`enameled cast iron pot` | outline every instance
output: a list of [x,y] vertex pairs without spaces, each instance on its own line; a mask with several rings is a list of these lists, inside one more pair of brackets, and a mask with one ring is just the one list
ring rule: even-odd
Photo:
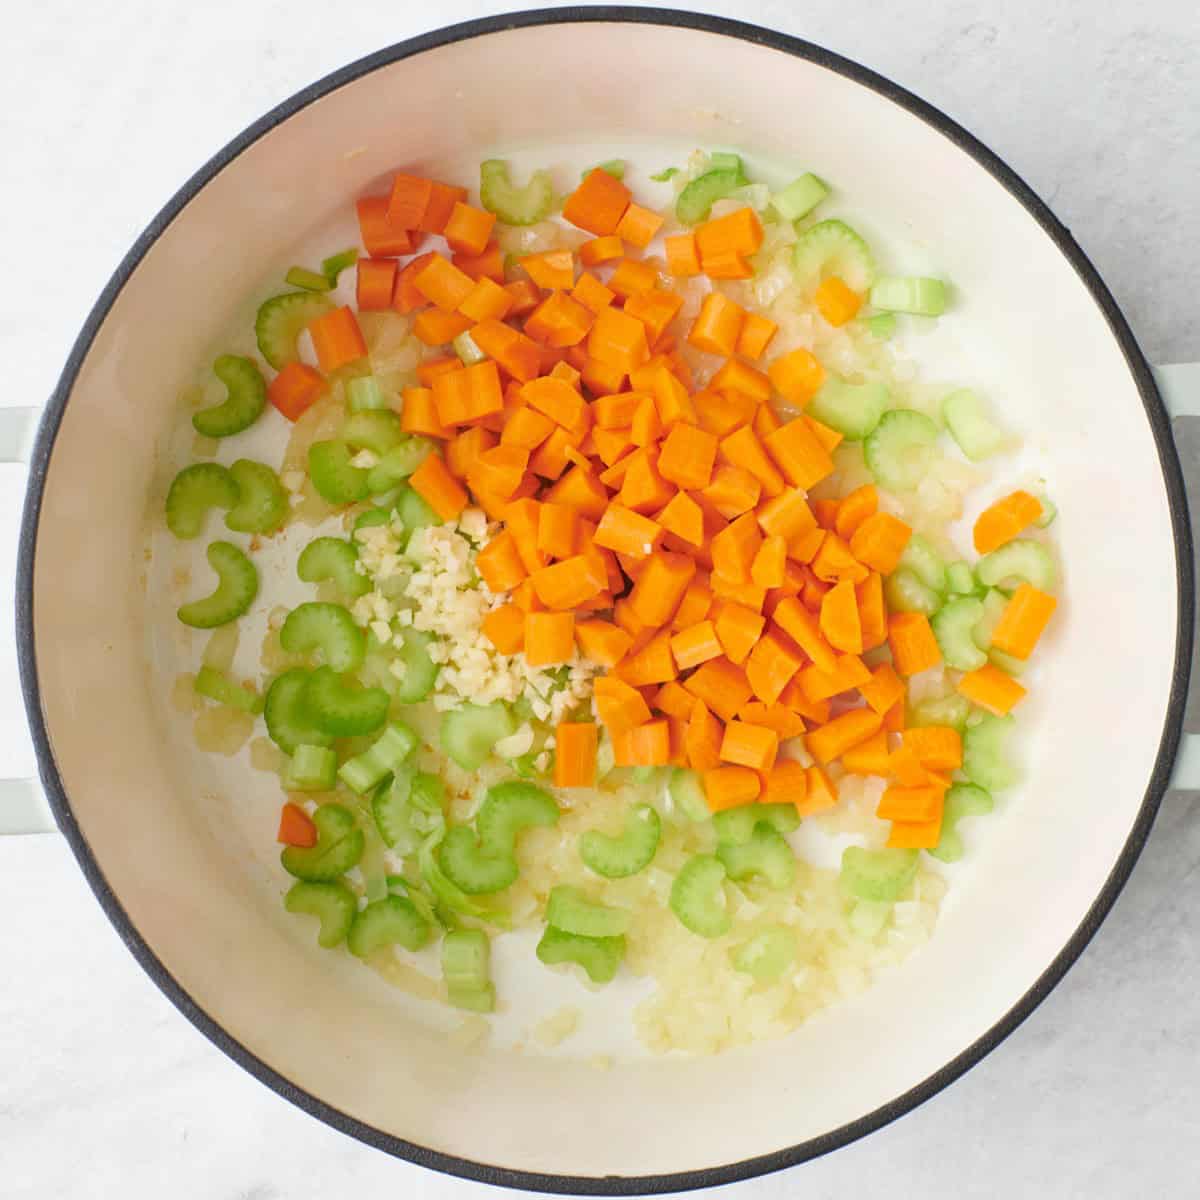
[[[1134,865],[1177,759],[1192,638],[1192,551],[1180,470],[1160,389],[1112,297],[1073,238],[1011,169],[948,118],[889,81],[817,47],[765,30],[705,16],[648,9],[592,8],[525,13],[464,24],[392,47],[313,84],[242,133],[183,186],[130,251],[86,321],[42,419],[33,453],[17,577],[17,627],[23,683],[45,794],[99,900],[140,964],[189,1019],[249,1072],[320,1119],[374,1146],[434,1168],[510,1187],[631,1194],[718,1184],[801,1162],[875,1130],[944,1087],[1005,1037],[1054,986],[1094,933]],[[1060,620],[1022,718],[1025,778],[957,877],[932,941],[863,995],[823,1013],[787,1039],[707,1059],[624,1057],[608,1072],[568,1057],[463,1048],[431,1031],[432,1018],[359,971],[333,967],[281,911],[272,833],[277,801],[244,765],[222,766],[196,750],[165,699],[172,672],[181,670],[171,596],[143,559],[166,481],[178,466],[179,388],[285,266],[349,233],[348,203],[404,164],[449,178],[472,178],[480,158],[532,148],[542,160],[580,163],[624,153],[653,171],[699,146],[735,147],[836,181],[844,214],[879,244],[902,246],[894,270],[933,271],[954,280],[957,304],[919,351],[960,382],[985,388],[1027,440],[1057,502],[1065,584]],[[7,785],[6,826],[15,830],[36,821],[31,788]],[[1178,368],[1167,390],[1180,413],[1200,400],[1200,378]],[[537,985],[532,974],[507,989],[518,1010]],[[8,412],[0,434],[13,449],[20,415]]]

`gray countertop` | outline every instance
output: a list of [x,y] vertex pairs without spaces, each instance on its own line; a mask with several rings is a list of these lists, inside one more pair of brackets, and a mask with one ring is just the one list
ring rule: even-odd
[[[242,127],[304,84],[358,56],[425,29],[509,7],[447,0],[415,16],[393,1],[364,0],[332,10],[309,0],[213,1],[205,6],[122,0],[101,7],[46,0],[6,20],[9,49],[0,86],[5,169],[0,204],[7,268],[22,284],[0,290],[0,338],[8,387],[0,403],[34,403],[48,394],[85,312],[131,241],[184,178]],[[5,1195],[22,1200],[171,1196],[178,1200],[271,1200],[319,1195],[482,1197],[486,1190],[395,1162],[321,1126],[262,1087],[215,1050],[151,985],[109,927],[58,837],[0,839],[0,1129]],[[869,1139],[792,1172],[722,1190],[744,1197],[1061,1197],[1196,1196],[1200,1140],[1200,806],[1195,795],[1169,795],[1145,853],[1109,920],[1059,988],[1009,1040],[949,1090]],[[1080,3],[946,2],[916,6],[849,5],[842,0],[693,5],[738,16],[819,42],[879,70],[945,110],[997,151],[1050,203],[1100,269],[1153,362],[1199,359],[1200,15],[1185,0],[1155,0],[1127,9]],[[4,776],[29,771],[11,645],[0,646],[0,721]],[[0,586],[10,595],[19,473],[0,467],[0,506],[11,515],[0,535]]]

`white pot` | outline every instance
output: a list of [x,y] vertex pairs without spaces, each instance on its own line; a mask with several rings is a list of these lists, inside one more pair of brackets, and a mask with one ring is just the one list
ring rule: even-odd
[[[132,249],[87,320],[40,426],[25,511],[18,582],[18,628],[23,682],[44,785],[57,819],[104,908],[146,971],[200,1029],[261,1080],[328,1123],[389,1152],[472,1178],[533,1189],[625,1193],[717,1184],[805,1160],[872,1131],[944,1087],[1009,1033],[1059,980],[1106,914],[1142,847],[1177,753],[1192,637],[1192,552],[1179,467],[1155,381],[1113,299],[1067,231],[1011,170],[949,119],[888,81],[816,47],[767,31],[707,17],[642,9],[569,9],[489,19],[416,39],[350,66],[292,98],[235,140],[184,186]],[[836,181],[839,207],[878,244],[904,247],[900,270],[934,269],[954,281],[958,303],[920,351],[992,394],[1009,424],[1025,431],[1057,504],[1066,589],[1058,628],[1023,712],[1026,777],[956,880],[931,943],[861,996],[828,1010],[785,1039],[707,1059],[628,1057],[605,1072],[577,1059],[504,1049],[464,1050],[433,1030],[433,1017],[311,948],[281,911],[272,839],[278,795],[242,766],[223,774],[181,734],[160,680],[177,652],[170,596],[145,574],[144,549],[177,457],[180,385],[284,267],[351,231],[348,203],[402,164],[461,179],[487,154],[534,147],[544,158],[587,162],[624,152],[652,170],[711,145],[746,149]]]

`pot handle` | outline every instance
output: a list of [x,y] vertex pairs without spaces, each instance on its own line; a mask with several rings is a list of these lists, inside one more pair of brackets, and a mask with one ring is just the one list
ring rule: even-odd
[[[1182,464],[1190,512],[1200,511],[1200,421],[1195,420],[1200,417],[1200,363],[1170,365],[1154,368],[1155,378],[1172,423],[1173,434]],[[1196,657],[1200,650],[1200,639],[1193,650],[1190,685],[1186,701],[1184,733],[1169,784],[1171,790],[1200,790],[1200,695],[1197,691],[1200,675]],[[1196,528],[1193,520],[1193,540],[1196,544]]]
[[[51,832],[58,831],[39,782],[32,779],[0,779],[0,835]],[[0,463],[28,463],[34,434],[40,415],[40,409],[25,407],[0,407]]]

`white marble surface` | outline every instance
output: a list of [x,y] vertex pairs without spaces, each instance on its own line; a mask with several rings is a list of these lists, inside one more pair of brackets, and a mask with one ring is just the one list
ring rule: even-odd
[[[371,0],[331,7],[308,0],[113,1],[102,6],[43,0],[8,14],[0,86],[0,218],[9,286],[0,290],[0,344],[7,382],[0,404],[37,403],[49,392],[81,319],[128,244],[184,178],[236,131],[308,81],[362,54],[425,29],[508,7],[504,4],[450,0],[426,7]],[[275,1200],[321,1195],[483,1197],[485,1189],[411,1168],[335,1134],[275,1097],[212,1048],[147,981],[104,919],[59,838],[0,839],[0,1194],[18,1200],[175,1196],[175,1200]],[[1170,796],[1145,854],[1109,921],[1063,984],[1011,1039],[948,1091],[872,1138],[793,1172],[725,1190],[741,1197],[1062,1197],[1195,1196],[1200,1149],[1200,945],[1193,914],[1200,909],[1200,806],[1195,797]],[[1009,0],[882,6],[849,5],[839,0],[757,0],[736,6],[737,15],[818,41],[891,75],[963,122],[1023,174],[1065,220],[1113,288],[1150,356],[1160,362],[1200,358],[1195,281],[1200,275],[1195,203],[1200,191],[1200,17],[1186,0],[1155,0],[1119,10],[1078,0],[1037,6]],[[29,771],[10,642],[0,643],[0,775]],[[0,589],[10,595],[19,471],[0,467]],[[694,6],[733,13],[732,3]]]

